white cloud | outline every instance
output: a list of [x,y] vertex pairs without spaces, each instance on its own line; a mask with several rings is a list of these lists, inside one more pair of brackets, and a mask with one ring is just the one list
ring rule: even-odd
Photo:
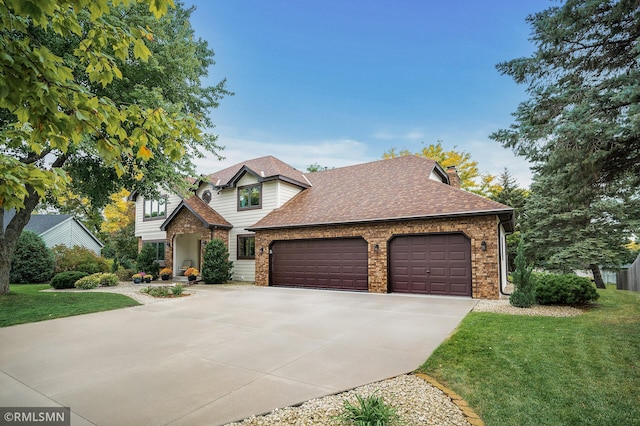
[[255,140],[221,137],[217,142],[226,147],[221,153],[226,159],[220,161],[211,156],[193,160],[199,173],[207,174],[240,163],[249,159],[271,155],[300,170],[306,170],[307,166],[316,163],[322,166],[331,168],[363,163],[380,159],[379,156],[369,156],[367,145],[361,142],[349,139],[329,140],[315,142],[311,141],[303,142],[298,144],[286,143],[260,142]]
[[470,153],[472,159],[478,162],[478,166],[481,172],[486,172],[498,176],[507,168],[520,187],[528,188],[531,185],[532,175],[528,161],[522,157],[517,156],[509,149],[505,149],[496,142],[492,141],[482,141],[477,140],[464,143],[464,150]]
[[413,142],[425,140],[426,134],[420,130],[416,129],[405,132],[400,132],[378,131],[372,134],[371,136],[373,139],[386,141],[389,140],[394,140],[400,142]]

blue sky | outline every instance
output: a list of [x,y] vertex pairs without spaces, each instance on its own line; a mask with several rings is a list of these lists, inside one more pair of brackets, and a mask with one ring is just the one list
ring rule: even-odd
[[482,171],[498,175],[506,166],[522,186],[528,186],[531,178],[527,163],[488,138],[493,131],[509,126],[518,103],[527,98],[524,88],[496,71],[495,65],[499,62],[529,55],[533,52],[526,16],[557,4],[550,0],[370,1],[298,0],[187,0],[184,4],[197,6],[191,20],[197,36],[208,41],[216,56],[207,85],[227,77],[228,87],[236,95],[224,99],[212,115],[225,160],[197,160],[199,171],[209,173],[253,157],[273,155],[301,170],[314,162],[331,168],[377,160],[391,147],[419,151],[422,146],[441,141],[444,148],[469,152]]

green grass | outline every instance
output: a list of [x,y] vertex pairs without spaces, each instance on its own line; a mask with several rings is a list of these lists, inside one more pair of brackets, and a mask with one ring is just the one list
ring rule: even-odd
[[51,287],[47,284],[33,284],[19,285],[13,284],[8,295],[0,296],[0,327],[64,317],[109,310],[139,305],[137,301],[121,294],[92,292],[64,292],[60,291],[46,292],[39,291]]
[[470,313],[462,322],[457,332],[446,342],[438,348],[419,370],[434,377],[460,394],[476,411],[488,425],[640,425],[640,294],[616,290],[611,286],[603,291],[596,307],[577,317],[567,318],[532,317],[485,313]]

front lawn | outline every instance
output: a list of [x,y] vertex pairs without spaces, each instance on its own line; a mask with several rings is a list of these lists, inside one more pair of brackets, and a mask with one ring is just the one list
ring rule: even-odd
[[42,292],[40,290],[51,288],[48,284],[33,284],[19,285],[13,284],[8,295],[0,296],[0,327],[70,316],[140,305],[137,301],[121,294],[94,292],[64,292],[60,291]]
[[476,411],[488,425],[623,425],[640,424],[640,294],[616,290],[612,285],[603,291],[596,307],[577,317],[565,318],[533,317],[471,312],[462,322],[457,332],[434,352],[419,370],[434,377],[460,394]]

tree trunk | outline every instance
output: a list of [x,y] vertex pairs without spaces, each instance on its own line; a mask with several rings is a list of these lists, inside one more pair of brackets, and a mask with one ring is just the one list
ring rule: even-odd
[[593,274],[595,284],[598,289],[606,289],[599,266],[595,264],[590,264],[590,268]]
[[20,234],[30,219],[31,215],[39,201],[39,195],[29,186],[27,186],[28,196],[24,199],[25,208],[17,212],[11,221],[7,225],[4,230],[4,209],[0,208],[0,295],[8,294],[10,290],[10,276],[11,260],[17,244]]

